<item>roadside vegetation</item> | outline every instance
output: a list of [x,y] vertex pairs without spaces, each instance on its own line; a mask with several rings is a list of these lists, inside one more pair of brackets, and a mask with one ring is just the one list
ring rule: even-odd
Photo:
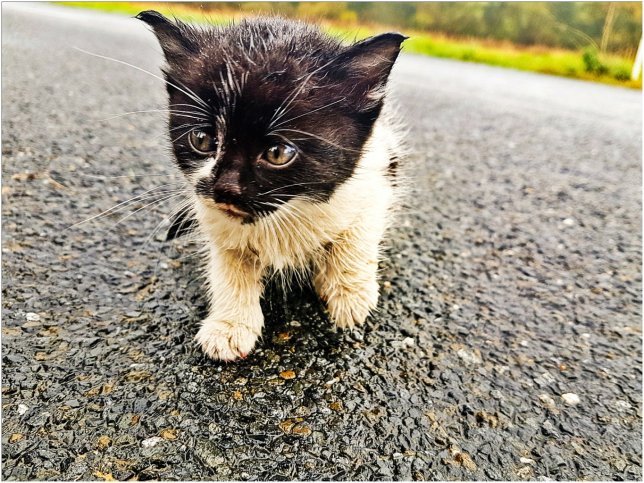
[[595,81],[641,89],[641,79],[631,81],[631,72],[641,32],[642,3],[590,2],[443,2],[289,2],[201,3],[111,2],[56,2],[65,5],[96,9],[108,12],[135,15],[142,10],[155,9],[166,15],[193,22],[218,24],[256,13],[272,12],[291,17],[318,20],[331,33],[347,39],[360,39],[387,29],[399,30],[410,36],[404,47],[407,52]]

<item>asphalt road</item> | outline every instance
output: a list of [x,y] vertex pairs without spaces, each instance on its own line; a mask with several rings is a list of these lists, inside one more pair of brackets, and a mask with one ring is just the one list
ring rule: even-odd
[[168,244],[151,234],[171,208],[171,203],[145,207],[116,226],[117,214],[66,230],[70,225],[176,178],[167,150],[163,112],[104,119],[123,112],[164,107],[164,88],[158,80],[125,66],[85,55],[72,47],[116,57],[157,73],[162,58],[153,36],[137,20],[67,9],[2,3],[2,476],[7,479],[548,479],[641,479],[641,355],[641,92],[464,63],[403,55],[393,75],[394,93],[411,128],[413,152],[406,165],[413,192],[389,239],[389,260],[382,265],[383,291],[379,311],[355,334],[334,332],[309,288],[286,294],[273,286],[265,302],[268,322],[261,347],[244,361],[226,365],[206,359],[192,340],[206,307],[193,246],[181,239]]

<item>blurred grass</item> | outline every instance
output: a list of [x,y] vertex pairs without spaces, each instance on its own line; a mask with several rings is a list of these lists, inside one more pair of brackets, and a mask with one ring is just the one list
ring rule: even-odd
[[[635,81],[629,80],[633,61],[616,55],[600,54],[594,50],[575,51],[545,47],[524,47],[505,42],[489,41],[448,37],[442,34],[404,30],[406,35],[411,38],[404,43],[404,50],[411,53],[478,63],[592,81],[638,89],[642,87],[642,79]],[[204,12],[197,7],[181,4],[146,2],[55,2],[55,4],[100,10],[106,12],[131,15],[135,15],[143,10],[154,9],[167,16],[197,23],[224,24],[234,18],[240,18],[247,13],[228,10]],[[323,27],[331,34],[348,40],[361,39],[386,30],[384,26],[367,25],[349,26],[338,23],[320,22]]]
[[[618,56],[600,55],[592,50],[582,52],[532,47],[528,48],[520,48],[510,45],[492,45],[479,41],[457,41],[437,35],[433,36],[424,35],[410,38],[405,44],[406,51],[434,56],[481,63],[497,66],[594,81],[635,88],[642,88],[641,80],[631,82],[630,77],[632,62]],[[600,63],[600,66],[592,62],[584,62],[584,54]]]

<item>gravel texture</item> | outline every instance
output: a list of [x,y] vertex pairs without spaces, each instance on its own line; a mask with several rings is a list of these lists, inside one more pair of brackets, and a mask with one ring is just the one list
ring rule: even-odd
[[308,287],[286,292],[272,285],[264,303],[268,321],[260,348],[244,361],[225,365],[206,359],[192,340],[206,309],[194,249],[186,239],[163,243],[163,224],[157,235],[149,235],[170,211],[171,203],[145,207],[117,225],[117,214],[68,229],[65,228],[147,190],[176,179],[164,135],[165,113],[134,114],[105,121],[114,114],[163,107],[164,89],[159,81],[131,68],[85,55],[72,47],[110,55],[158,73],[161,57],[153,36],[137,20],[48,6],[2,4],[2,476],[6,479],[450,479],[587,479],[642,479],[641,406],[641,92],[423,57],[403,56],[394,74],[394,94],[410,123],[414,153],[406,164],[413,192],[389,239],[389,260],[383,263],[381,309],[354,333],[335,332]]

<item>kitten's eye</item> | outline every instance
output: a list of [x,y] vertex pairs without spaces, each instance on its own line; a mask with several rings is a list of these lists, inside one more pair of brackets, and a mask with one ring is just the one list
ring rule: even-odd
[[217,145],[216,141],[214,137],[203,131],[197,130],[192,130],[189,135],[189,141],[191,146],[193,150],[200,154],[209,154],[217,150]]
[[281,166],[286,164],[293,160],[297,153],[297,150],[293,147],[289,145],[283,144],[278,144],[268,148],[264,153],[262,157],[271,164],[278,166]]

